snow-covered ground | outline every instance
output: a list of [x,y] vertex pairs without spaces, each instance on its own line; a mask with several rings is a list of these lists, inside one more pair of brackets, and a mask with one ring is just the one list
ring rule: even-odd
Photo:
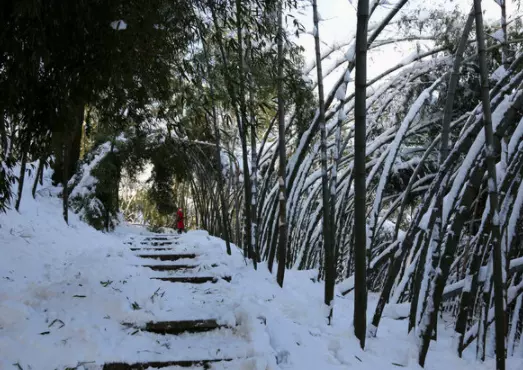
[[[287,271],[284,288],[280,289],[262,262],[256,272],[234,246],[232,256],[226,255],[224,242],[208,235],[205,231],[192,231],[181,236],[167,235],[174,242],[175,253],[195,253],[199,257],[189,262],[200,265],[195,272],[186,272],[182,275],[231,276],[233,280],[196,285],[165,282],[149,278],[170,275],[139,266],[144,263],[157,264],[172,264],[138,258],[126,241],[139,248],[150,233],[139,227],[121,224],[114,233],[106,234],[96,231],[71,214],[69,227],[62,221],[60,200],[43,190],[33,201],[28,188],[19,213],[14,210],[0,216],[0,369],[46,370],[71,368],[96,369],[105,362],[116,361],[128,362],[223,358],[239,358],[234,361],[212,365],[214,369],[249,369],[272,370],[280,369],[313,370],[356,369],[369,370],[396,369],[401,366],[417,370],[415,339],[407,336],[405,322],[391,318],[401,316],[400,307],[389,308],[380,326],[377,338],[368,339],[366,351],[361,351],[352,331],[352,294],[336,297],[333,325],[328,327],[323,304],[323,285],[314,281],[315,271]],[[431,344],[426,369],[494,369],[492,358],[483,364],[474,361],[472,351],[462,360],[451,350],[452,338],[443,321],[438,331],[438,342]],[[203,319],[212,319],[233,327],[206,333],[165,336],[135,330],[120,323],[142,324],[149,321]],[[510,358],[507,369],[523,369],[523,358]],[[377,296],[371,295],[369,299],[369,313],[373,312]]]

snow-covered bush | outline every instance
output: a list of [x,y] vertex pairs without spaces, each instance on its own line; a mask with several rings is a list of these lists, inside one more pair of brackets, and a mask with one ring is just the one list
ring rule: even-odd
[[79,171],[72,178],[69,183],[71,189],[70,198],[70,204],[73,210],[80,215],[81,218],[92,226],[99,230],[109,230],[113,229],[118,219],[118,188],[121,164],[118,145],[122,142],[113,143],[109,142],[105,142],[97,147],[86,156],[80,165]]
[[5,156],[1,150],[0,153],[0,212],[4,212],[7,210],[11,197],[11,185],[15,182],[15,177],[12,171],[12,162],[11,158]]

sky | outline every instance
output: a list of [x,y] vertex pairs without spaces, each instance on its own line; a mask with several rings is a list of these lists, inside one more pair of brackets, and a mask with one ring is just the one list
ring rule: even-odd
[[[322,51],[326,50],[333,45],[346,43],[354,36],[356,28],[356,8],[357,0],[318,0],[318,7],[321,19],[319,30]],[[368,54],[368,78],[374,76],[393,66],[414,51],[414,45],[402,44],[384,48],[380,51]],[[432,0],[427,4],[427,0],[412,0],[405,6],[412,8],[424,6],[432,9],[445,7],[450,8],[457,6],[464,12],[469,10],[473,0]],[[311,65],[315,59],[314,40],[312,33],[300,35],[295,41],[305,48],[306,65]],[[500,18],[500,7],[492,0],[483,0],[483,7],[486,19],[495,20]],[[313,29],[312,16],[312,6],[300,11],[298,18],[309,32]],[[324,74],[336,60],[343,57],[343,53],[339,52],[334,54],[322,64]],[[326,94],[339,77],[341,72],[337,72],[324,79]],[[507,0],[507,14],[511,13],[513,0]],[[391,5],[382,5],[380,10],[381,14],[387,12]],[[383,3],[395,3],[399,0],[387,0]],[[317,70],[313,70],[313,80]],[[371,18],[370,28],[373,23]]]

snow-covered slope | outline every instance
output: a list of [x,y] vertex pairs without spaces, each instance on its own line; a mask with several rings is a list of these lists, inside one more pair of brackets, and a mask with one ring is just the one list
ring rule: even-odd
[[[190,252],[199,255],[193,262],[200,266],[192,275],[232,276],[231,282],[208,283],[199,285],[171,283],[148,278],[162,274],[143,267],[144,259],[138,258],[125,242],[138,246],[150,233],[140,228],[124,225],[111,234],[100,233],[80,221],[76,215],[71,214],[69,226],[62,221],[60,200],[46,195],[52,193],[44,190],[33,200],[28,189],[22,201],[20,213],[13,211],[0,215],[0,369],[46,370],[71,368],[98,369],[102,363],[113,361],[155,361],[213,358],[241,358],[237,361],[213,365],[215,369],[286,369],[307,370],[356,369],[369,370],[396,369],[400,366],[417,370],[415,343],[405,332],[406,325],[392,317],[401,317],[401,307],[389,308],[375,339],[368,339],[366,351],[361,351],[352,333],[352,295],[336,297],[333,326],[327,326],[323,301],[323,284],[315,282],[316,271],[287,271],[283,290],[279,288],[263,262],[256,272],[235,247],[232,256],[226,256],[224,242],[201,231],[190,232],[177,239],[176,253]],[[232,330],[221,330],[207,333],[166,336],[137,331],[120,323],[142,324],[148,321],[202,319],[211,319],[233,326]],[[482,365],[470,357],[461,361],[451,350],[452,341],[443,322],[438,331],[438,342],[431,346],[426,369],[491,369],[495,366],[491,359]],[[510,358],[507,369],[523,369],[523,359]],[[373,310],[377,297],[370,295],[369,312]]]
[[[133,310],[132,303],[136,301],[143,307],[147,307],[147,300],[154,290],[146,278],[148,271],[142,268],[135,267],[139,262],[124,245],[118,236],[100,233],[79,220],[71,211],[69,227],[62,221],[60,200],[56,197],[38,196],[36,202],[31,196],[30,191],[26,191],[22,200],[20,212],[12,211],[0,215],[0,345],[0,369],[18,368],[13,363],[23,369],[60,369],[66,366],[76,366],[79,361],[95,361],[111,349],[110,344],[121,331],[119,320],[131,320],[142,314],[142,310]],[[49,194],[45,189],[39,194]]]

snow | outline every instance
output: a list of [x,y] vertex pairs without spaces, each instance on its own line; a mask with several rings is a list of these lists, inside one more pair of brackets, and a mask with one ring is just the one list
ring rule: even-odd
[[471,292],[472,286],[472,276],[468,275],[467,275],[464,280],[463,291],[466,292]]
[[347,87],[347,83],[345,82],[343,82],[338,88],[335,94],[336,99],[341,100],[342,100],[345,98]]
[[435,201],[434,199],[431,203],[431,204],[427,210],[428,211],[424,213],[421,219],[419,224],[419,228],[423,230],[428,231],[429,221],[430,223],[430,218],[432,214],[434,206]]
[[[140,267],[143,263],[169,264],[161,261],[139,259],[129,246],[142,246],[152,234],[143,228],[126,224],[119,225],[113,233],[101,233],[88,226],[71,212],[69,226],[62,221],[60,199],[50,196],[56,191],[40,191],[35,201],[30,194],[31,180],[29,175],[20,212],[11,211],[0,215],[0,271],[3,282],[0,288],[0,368],[45,369],[97,369],[106,361],[157,361],[220,358],[231,357],[233,361],[213,365],[211,369],[301,369],[328,370],[354,368],[359,370],[396,369],[398,362],[409,369],[418,369],[415,347],[404,329],[404,322],[395,320],[405,316],[406,304],[388,305],[376,338],[368,339],[365,351],[361,351],[352,331],[353,296],[335,296],[333,326],[327,325],[323,300],[324,285],[316,280],[317,271],[287,270],[284,289],[280,289],[264,263],[259,263],[257,272],[244,259],[240,251],[234,245],[232,257],[225,254],[225,243],[203,231],[191,231],[180,236],[167,232],[161,235],[174,243],[177,253],[194,253],[199,256],[190,262],[198,265],[194,275],[232,276],[231,283],[223,281],[198,285],[169,283],[148,278],[169,274]],[[438,331],[438,341],[431,345],[426,368],[430,370],[449,369],[493,369],[493,360],[489,359],[484,363],[475,362],[472,352],[463,359],[458,359],[451,346],[451,332],[443,322]],[[139,327],[148,321],[202,319],[211,319],[233,327],[210,332],[164,336],[137,330],[120,323],[133,323]],[[511,358],[507,368],[520,368],[523,359]],[[377,294],[369,293],[369,313],[377,303]],[[50,174],[46,171],[44,188],[50,190]],[[175,276],[187,274],[176,272]]]
[[347,83],[352,81],[351,75],[350,77],[351,71],[349,70],[348,69],[345,73],[344,78],[344,82]]
[[111,22],[110,27],[118,31],[122,30],[126,30],[127,28],[127,23],[123,20],[119,20]]
[[342,293],[341,294],[345,295],[351,292],[354,288],[354,275],[353,275],[346,279],[342,282],[336,285],[338,290]]
[[493,80],[497,82],[502,80],[504,76],[505,76],[507,72],[504,66],[502,65],[501,65],[492,73],[491,78]]
[[[92,171],[100,162],[107,154],[111,149],[111,142],[106,142],[101,145],[97,148],[92,161],[88,163],[84,163],[80,171],[78,172],[82,175],[78,175],[80,179],[78,183],[70,194],[70,199],[80,196],[84,196],[92,191],[92,187],[96,185],[97,181],[98,180],[91,175]],[[69,181],[69,185],[75,184],[76,180],[74,177]]]
[[318,37],[319,33],[318,35],[318,29],[315,25],[313,28],[312,34],[314,37]]
[[[403,277],[395,289],[392,297],[390,300],[391,303],[395,303],[398,302],[405,288],[416,268],[417,264],[421,254],[421,248],[415,256],[407,268]],[[418,233],[415,238],[415,244],[419,235]],[[400,251],[400,249],[397,250]]]
[[471,281],[471,277],[467,277],[464,279],[451,284],[449,284],[444,288],[443,295],[444,295],[450,292],[454,291],[458,289],[465,289],[465,287],[470,287],[467,285],[467,281]]
[[507,245],[510,247],[512,244],[513,239],[517,231],[517,224],[523,203],[523,182],[519,186],[517,194],[515,201],[511,202],[512,210],[508,221],[507,230],[506,234],[503,234],[502,245]]
[[508,338],[508,342],[507,346],[508,352],[508,356],[513,356],[514,354],[514,346],[516,338],[517,329],[518,325],[517,325],[519,317],[519,313],[521,309],[523,296],[520,295],[516,300],[516,304],[514,309],[514,313],[512,317],[511,327]]
[[369,267],[371,270],[375,268],[376,263],[382,259],[386,256],[390,255],[395,249],[399,247],[400,243],[402,243],[398,240],[390,244],[386,249],[385,249],[376,257],[370,262]]
[[519,257],[519,258],[512,259],[509,264],[509,268],[512,269],[516,269],[522,266],[523,266],[523,257]]
[[402,59],[398,64],[403,65],[407,65],[411,63],[420,57],[421,53],[420,53],[416,51],[414,52],[412,52]]
[[[354,42],[350,44],[344,56],[346,61],[349,62],[350,62],[354,61],[355,57],[355,50],[356,46],[355,42]],[[346,71],[344,77],[345,81],[346,81],[345,77],[347,73],[349,70]]]
[[338,112],[338,121],[343,122],[347,117],[347,113],[346,115],[345,109],[341,108],[340,108]]
[[[505,95],[503,99],[492,113],[492,127],[494,132],[499,125],[509,109],[512,105],[515,98],[522,92],[517,91],[512,94]],[[492,147],[491,150],[495,150]]]
[[419,12],[417,18],[418,18],[420,22],[429,21],[432,16],[431,12],[427,9],[423,9],[423,7]]
[[523,117],[519,122],[515,130],[511,136],[510,139],[508,147],[508,153],[509,157],[512,157],[518,149],[521,144],[521,140],[523,136]]
[[490,35],[493,38],[497,41],[501,43],[505,42],[504,32],[502,28],[501,28],[497,30],[497,31]]
[[386,306],[383,313],[383,317],[388,317],[396,320],[400,319],[404,319],[409,317],[410,309],[410,303],[406,302],[408,303],[394,304],[390,304],[386,305]]

